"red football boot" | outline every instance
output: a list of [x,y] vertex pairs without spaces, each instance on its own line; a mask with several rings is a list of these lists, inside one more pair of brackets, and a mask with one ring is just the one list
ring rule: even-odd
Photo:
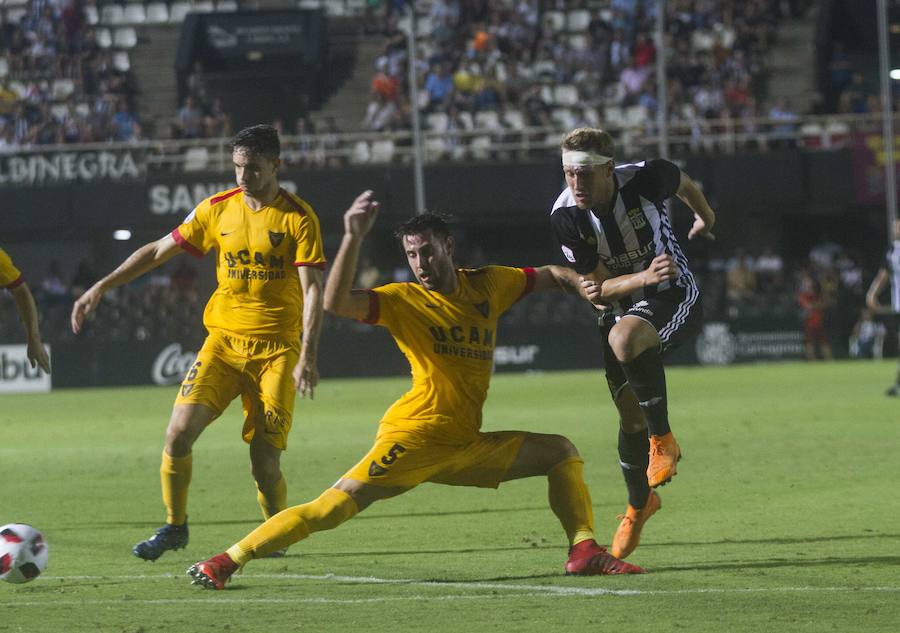
[[192,584],[200,586],[207,589],[219,590],[223,589],[233,573],[237,571],[239,567],[226,553],[222,553],[204,561],[198,562],[193,565],[187,570],[187,574],[193,578]]
[[570,548],[568,559],[565,566],[566,575],[610,575],[646,573],[641,567],[623,561],[611,555],[605,548],[598,545],[593,539],[583,541]]

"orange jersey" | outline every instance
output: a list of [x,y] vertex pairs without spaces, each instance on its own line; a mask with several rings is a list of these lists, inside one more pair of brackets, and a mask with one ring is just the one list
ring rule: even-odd
[[451,442],[471,441],[481,427],[482,411],[492,373],[498,318],[513,304],[532,290],[534,283],[534,270],[494,266],[478,269],[457,271],[458,289],[449,296],[427,290],[418,283],[393,283],[370,290],[370,311],[365,321],[387,327],[411,365],[412,388],[390,407],[383,417],[382,424],[415,431],[423,431]]
[[8,254],[2,249],[0,249],[0,288],[5,288],[11,290],[20,285],[24,280],[19,270],[16,268]]
[[244,202],[244,195],[239,187],[215,195],[201,202],[179,227],[173,230],[171,235],[181,247],[199,258],[213,248],[217,250],[217,287],[204,310],[204,325],[248,336],[260,335],[296,339],[301,331],[303,302],[302,288],[295,267],[306,266],[324,268],[325,262],[318,218],[310,206],[304,201],[282,189],[275,201],[255,212]]

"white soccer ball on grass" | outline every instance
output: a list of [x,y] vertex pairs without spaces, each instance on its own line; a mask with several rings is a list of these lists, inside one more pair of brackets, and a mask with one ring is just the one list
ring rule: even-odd
[[28,524],[12,523],[0,527],[0,579],[17,584],[29,582],[35,579],[46,569],[48,561],[48,547],[41,532]]

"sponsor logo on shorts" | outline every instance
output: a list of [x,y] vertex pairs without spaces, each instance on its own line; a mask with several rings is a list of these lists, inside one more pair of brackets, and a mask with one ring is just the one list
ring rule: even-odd
[[654,312],[648,308],[649,304],[647,300],[641,300],[632,305],[627,312],[636,312],[644,314],[652,317],[654,314]]
[[394,463],[401,454],[406,452],[406,449],[398,443],[395,443],[386,454],[381,457],[377,463],[374,459],[370,464],[368,472],[370,477],[384,476],[387,472],[387,467]]
[[181,393],[182,397],[187,397],[192,391],[195,385],[191,384],[184,384],[181,388]]

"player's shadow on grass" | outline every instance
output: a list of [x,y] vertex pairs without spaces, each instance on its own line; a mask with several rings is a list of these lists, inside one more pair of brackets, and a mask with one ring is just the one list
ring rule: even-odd
[[870,556],[868,557],[828,557],[807,559],[793,558],[778,558],[765,560],[741,562],[695,563],[687,565],[667,566],[656,566],[648,568],[649,573],[693,571],[722,570],[773,569],[784,567],[797,568],[810,568],[832,566],[854,567],[883,566],[890,566],[895,567],[900,564],[900,556]]

